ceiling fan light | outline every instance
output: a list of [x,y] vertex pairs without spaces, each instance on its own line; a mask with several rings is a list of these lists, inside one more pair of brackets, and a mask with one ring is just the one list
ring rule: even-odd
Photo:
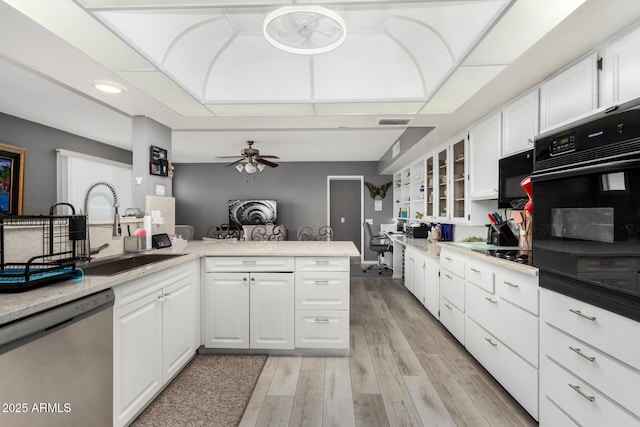
[[318,6],[303,6],[295,5],[280,8],[270,13],[265,19],[263,27],[263,32],[267,41],[276,48],[289,53],[310,55],[328,52],[340,46],[346,38],[346,24],[342,17],[334,11]]
[[242,173],[244,169],[244,165],[243,164],[239,164],[235,166],[236,170],[241,173]]
[[256,172],[257,170],[256,166],[251,163],[246,163],[244,166],[245,172],[249,174],[252,174]]
[[260,163],[258,165],[257,163],[257,168],[259,172],[261,172],[265,169],[265,165]]

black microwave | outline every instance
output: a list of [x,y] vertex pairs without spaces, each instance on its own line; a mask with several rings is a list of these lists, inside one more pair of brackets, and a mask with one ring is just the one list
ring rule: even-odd
[[505,208],[522,209],[528,200],[528,196],[520,185],[521,181],[526,177],[532,174],[534,163],[534,149],[526,151],[502,158],[499,162],[498,208]]

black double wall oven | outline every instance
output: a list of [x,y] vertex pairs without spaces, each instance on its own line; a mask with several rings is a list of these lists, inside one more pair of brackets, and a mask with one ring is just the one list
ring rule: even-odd
[[603,112],[581,122],[538,137],[535,142],[533,182],[533,265],[539,268],[541,286],[640,321],[640,105],[627,105],[611,111]]

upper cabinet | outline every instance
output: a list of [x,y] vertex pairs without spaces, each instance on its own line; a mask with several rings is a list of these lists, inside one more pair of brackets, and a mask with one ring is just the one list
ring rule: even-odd
[[501,113],[497,112],[472,127],[469,132],[469,197],[471,200],[492,199],[496,199],[498,195],[498,163],[500,156],[501,134]]
[[605,46],[602,52],[602,69],[600,85],[600,105],[605,107],[640,96],[640,55],[637,54],[640,50],[640,28],[636,28],[635,30]]
[[563,122],[567,121],[595,110],[598,106],[597,54],[593,53],[545,82],[540,87],[540,132],[544,132]]
[[451,148],[452,157],[451,178],[452,186],[451,215],[451,219],[457,220],[466,218],[466,195],[467,185],[466,156],[466,137],[452,143]]
[[538,90],[533,90],[504,106],[502,110],[502,157],[503,157],[533,148],[534,139],[538,132]]

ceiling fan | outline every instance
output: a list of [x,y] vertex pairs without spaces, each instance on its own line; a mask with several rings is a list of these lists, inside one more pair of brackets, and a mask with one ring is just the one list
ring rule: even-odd
[[[219,156],[218,159],[225,159],[238,158],[240,159],[227,164],[226,166],[236,165],[244,161],[247,163],[243,166],[249,174],[251,171],[255,172],[256,166],[261,172],[264,167],[264,165],[277,168],[278,164],[265,159],[269,158],[274,159],[279,159],[279,157],[274,155],[260,155],[259,150],[252,147],[255,141],[247,141],[248,146],[249,147],[241,150],[241,155],[237,156]],[[243,167],[242,164],[236,167]]]

